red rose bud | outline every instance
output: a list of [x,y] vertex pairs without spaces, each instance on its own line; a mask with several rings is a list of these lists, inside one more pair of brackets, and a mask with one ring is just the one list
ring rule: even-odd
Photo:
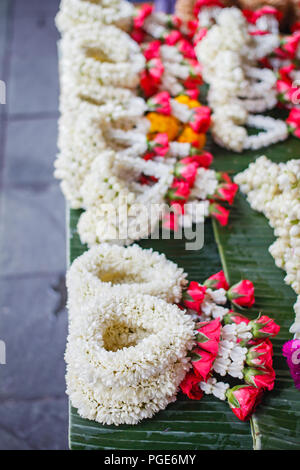
[[211,165],[213,161],[213,155],[209,152],[205,151],[199,155],[198,152],[200,151],[196,148],[192,147],[191,149],[191,153],[194,160],[198,162],[199,167],[209,168]]
[[240,420],[245,421],[249,419],[255,410],[257,406],[260,402],[262,397],[263,392],[262,389],[257,388],[253,386],[245,385],[237,385],[231,389],[227,390],[226,395],[228,399],[229,406],[230,406],[233,412]]
[[216,319],[211,321],[198,323],[197,326],[196,340],[199,346],[204,350],[212,354],[216,357],[218,352],[221,332],[221,323],[219,319]]
[[200,381],[199,377],[197,377],[193,371],[187,373],[183,381],[181,382],[180,387],[183,393],[187,395],[189,399],[199,400],[203,397],[203,393],[199,387],[199,383]]
[[[185,89],[194,89],[201,85],[202,85],[203,81],[201,75],[196,75],[198,76],[192,77],[191,76],[184,80],[183,85]],[[193,71],[193,73],[194,73],[196,74],[197,73]]]
[[250,319],[243,315],[235,312],[233,311],[231,311],[223,317],[223,320],[225,324],[237,324],[244,323],[248,324],[250,321]]
[[291,109],[290,113],[287,119],[286,118],[286,122],[291,133],[297,137],[300,138],[300,109],[294,108],[292,109]]
[[192,117],[189,123],[190,127],[197,133],[206,133],[208,130],[210,126],[211,122],[211,111],[209,107],[205,106],[201,106],[201,107],[194,108],[193,111]]
[[296,56],[300,40],[300,32],[298,31],[289,36],[287,36],[284,40],[284,42],[282,46],[283,51],[287,53],[290,59],[294,59]]
[[167,26],[171,29],[177,29],[177,30],[181,27],[182,23],[182,20],[177,15],[171,14],[172,15],[168,15],[168,19]]
[[234,201],[234,199],[239,188],[237,184],[233,183],[222,183],[217,187],[216,191],[212,197],[214,199],[215,199],[226,202],[230,205],[232,205]]
[[187,289],[183,294],[183,302],[184,306],[193,310],[194,310],[199,313],[201,309],[201,305],[203,302],[205,297],[206,287],[201,285],[194,281],[191,281]]
[[272,367],[267,369],[259,369],[247,367],[243,369],[244,381],[250,385],[254,385],[255,387],[263,389],[272,390],[274,387],[275,376],[275,372]]
[[[193,162],[197,164],[197,167],[209,168],[213,160],[213,157],[211,153],[207,152],[203,152],[202,154],[198,154],[199,150],[192,146],[191,151],[191,156],[181,159],[180,162],[184,164],[192,163]],[[197,154],[193,154],[193,152],[197,152]]]
[[179,180],[175,178],[171,187],[168,191],[166,195],[167,199],[171,201],[186,201],[188,198],[190,194],[190,187],[187,181]]
[[201,379],[198,381],[206,381],[209,375],[212,368],[213,363],[215,359],[214,355],[200,348],[195,347],[197,348],[194,348],[190,355],[191,355],[191,359],[193,367],[195,374]]
[[190,20],[187,22],[187,26],[188,32],[186,33],[188,37],[193,38],[193,37],[196,33],[198,29],[199,25],[199,21],[197,20]]
[[204,283],[205,286],[212,289],[219,289],[224,288],[222,289],[228,290],[229,289],[229,285],[227,281],[223,270],[222,270],[217,273],[209,277]]
[[137,13],[135,17],[134,18],[134,27],[137,28],[142,28],[147,17],[151,15],[154,7],[152,5],[148,4],[144,4],[141,8],[139,8]]
[[155,151],[156,155],[163,156],[164,156],[168,153],[169,149],[169,145],[168,134],[164,133],[159,133],[155,136],[154,140],[149,142],[149,145],[150,151]]
[[202,8],[211,7],[224,7],[223,3],[219,0],[197,0],[194,6],[194,15],[197,17]]
[[140,77],[140,85],[143,92],[146,97],[148,97],[153,95],[158,92],[159,85],[159,81],[155,81],[150,75],[147,70],[143,70]]
[[224,172],[217,172],[216,175],[216,177],[220,184],[221,183],[226,183],[231,184],[232,182],[231,178],[229,177],[228,173]]
[[145,33],[144,31],[140,29],[135,28],[131,31],[130,35],[134,41],[135,40],[138,44],[140,44],[144,41],[145,37]]
[[173,46],[182,38],[182,34],[177,30],[174,30],[164,36],[164,41],[166,45]]
[[147,61],[150,61],[151,59],[158,58],[160,57],[160,53],[161,43],[159,40],[154,40],[147,44],[146,48],[145,48],[143,53]]
[[209,209],[209,211],[212,217],[216,219],[220,224],[222,226],[226,226],[228,223],[229,214],[229,210],[223,207],[219,204],[215,203],[211,203]]
[[174,174],[177,178],[181,178],[188,182],[189,186],[193,187],[196,178],[198,165],[194,162],[188,163],[186,164],[182,163],[182,160],[175,165]]
[[273,363],[273,347],[271,342],[268,338],[261,342],[256,345],[250,347],[247,353],[246,357],[246,361],[247,365],[255,367],[264,368],[271,368]]
[[243,280],[238,283],[232,286],[227,293],[228,299],[234,304],[240,307],[246,307],[251,308],[255,302],[254,293],[254,286],[252,282],[248,280]]
[[258,319],[254,320],[251,321],[251,325],[252,327],[251,331],[254,338],[261,338],[274,337],[278,334],[280,330],[280,326],[275,323],[274,320],[265,315],[261,315]]

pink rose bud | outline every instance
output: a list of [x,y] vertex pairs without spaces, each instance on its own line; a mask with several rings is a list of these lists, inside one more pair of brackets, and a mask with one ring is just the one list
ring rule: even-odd
[[148,109],[165,115],[170,115],[171,113],[170,95],[167,91],[163,91],[151,97],[147,102]]
[[161,43],[159,40],[155,40],[150,42],[149,42],[143,52],[144,55],[147,61],[149,61],[155,58],[160,58],[160,53]]
[[156,154],[160,156],[164,156],[168,153],[169,149],[169,141],[167,133],[158,133],[153,140],[148,143],[149,150],[152,151],[150,152],[155,151]]
[[254,286],[252,282],[248,280],[243,280],[238,283],[232,286],[227,293],[228,299],[235,305],[241,307],[246,307],[251,308],[255,302],[254,293]]
[[257,344],[250,347],[247,353],[246,357],[246,361],[247,365],[255,367],[264,368],[271,368],[273,364],[273,347],[271,341],[267,338],[263,341],[261,341]]
[[250,323],[252,327],[251,331],[254,338],[261,338],[274,337],[278,334],[280,330],[280,326],[275,323],[274,320],[265,315],[261,315],[263,316],[259,316],[256,320],[252,320]]
[[139,8],[135,17],[134,18],[134,27],[137,28],[142,28],[147,17],[151,15],[154,7],[152,5],[148,4],[144,4],[141,8]]
[[193,43],[195,46],[207,35],[208,29],[206,28],[200,28],[196,33],[193,38]]
[[193,109],[193,113],[191,119],[189,123],[191,128],[197,133],[206,133],[208,130],[210,126],[211,122],[211,115],[210,117],[211,112],[210,108],[206,106],[202,106]]
[[164,40],[166,45],[173,46],[182,38],[182,34],[178,30],[174,30],[164,36]]
[[212,199],[218,200],[226,202],[230,205],[232,205],[234,201],[234,199],[239,188],[237,184],[233,183],[221,183],[217,188],[213,196],[212,195]]
[[263,390],[253,386],[245,385],[238,385],[226,391],[226,395],[228,399],[228,402],[233,412],[240,420],[245,421],[249,419],[255,410],[257,406],[260,402],[263,394]]
[[250,319],[243,315],[235,312],[233,311],[231,311],[223,317],[223,320],[225,324],[237,324],[244,323],[248,324],[250,321]]
[[194,100],[198,100],[200,92],[201,91],[197,88],[194,88],[190,89],[185,89],[184,94],[188,96],[190,99]]
[[162,62],[160,58],[154,58],[147,62],[146,67],[151,78],[157,82],[160,82],[160,80],[164,72],[164,67]]
[[181,178],[188,182],[189,186],[193,187],[196,178],[198,166],[196,162],[187,163],[187,164],[183,163],[182,160],[175,165],[174,174],[177,178]]
[[190,354],[193,367],[195,374],[201,379],[198,381],[207,381],[207,379],[209,375],[212,368],[213,363],[215,359],[214,355],[200,348],[195,347]]
[[201,305],[203,302],[205,297],[206,287],[201,285],[194,281],[191,281],[186,291],[183,292],[183,296],[182,297],[184,306],[193,310],[194,310],[199,313],[201,310]]
[[175,232],[178,230],[179,226],[178,218],[179,218],[178,214],[174,212],[168,212],[163,215],[162,224],[163,228],[167,230],[170,230]]
[[273,368],[263,369],[253,368],[247,367],[243,369],[244,381],[250,385],[254,385],[255,387],[263,389],[272,390],[274,387],[275,376],[275,372]]
[[196,340],[199,346],[204,350],[212,354],[216,357],[219,348],[219,344],[221,332],[221,323],[219,319],[214,320],[205,322],[201,322],[197,324]]
[[186,201],[188,198],[190,194],[190,187],[187,181],[179,180],[175,178],[171,187],[168,191],[166,196],[171,202],[172,200],[179,201]]
[[212,289],[219,289],[224,288],[222,289],[228,290],[229,289],[229,285],[227,281],[223,270],[222,270],[217,273],[209,277],[204,283],[205,286]]
[[209,212],[213,218],[214,218],[219,222],[221,226],[226,226],[228,223],[229,214],[229,210],[225,208],[219,204],[215,203],[211,203],[209,207]]
[[183,393],[187,395],[189,399],[199,400],[203,397],[203,393],[199,387],[200,378],[192,371],[187,373],[183,381],[181,382],[180,387]]
[[196,59],[195,49],[189,41],[183,38],[177,43],[177,46],[184,57],[192,59]]
[[294,339],[285,343],[283,347],[283,355],[287,358],[287,362],[293,379],[295,383],[296,388],[300,390],[300,340],[298,339]]

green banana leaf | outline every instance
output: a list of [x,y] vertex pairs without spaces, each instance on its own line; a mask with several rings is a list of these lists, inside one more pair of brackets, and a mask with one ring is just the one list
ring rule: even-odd
[[[281,327],[280,334],[273,340],[274,350],[274,365],[276,372],[276,379],[274,391],[265,394],[262,404],[258,408],[252,419],[255,448],[268,449],[300,449],[300,394],[293,384],[286,362],[282,355],[282,344],[293,337],[288,331],[294,319],[293,305],[296,300],[296,295],[292,289],[284,283],[285,272],[276,267],[274,260],[268,252],[268,248],[275,240],[272,230],[264,216],[252,210],[246,200],[245,196],[239,193],[232,209],[228,226],[222,228],[219,224],[214,223],[214,231],[224,271],[230,284],[234,283],[243,278],[247,278],[253,281],[256,289],[256,302],[253,314],[259,312],[272,316]],[[300,158],[300,142],[291,138],[286,142],[272,146],[263,152],[247,152],[240,156],[223,150],[221,156],[216,148],[217,157],[215,163],[217,168],[223,170],[230,170],[231,174],[239,172],[246,168],[250,162],[263,154],[275,162],[286,161],[292,158]]]
[[[273,234],[264,217],[252,211],[243,197],[239,195],[232,211],[229,227],[224,229],[208,220],[205,225],[205,243],[203,249],[196,251],[185,251],[185,240],[142,240],[141,246],[163,252],[187,272],[190,280],[202,281],[223,266],[230,281],[234,282],[243,277],[255,281],[256,290],[257,308],[267,314],[272,314],[282,327],[278,340],[275,340],[275,364],[277,375],[275,390],[267,394],[251,422],[241,422],[234,415],[227,404],[211,396],[206,396],[200,401],[192,401],[179,394],[177,401],[149,420],[145,420],[136,426],[105,426],[81,418],[75,409],[70,406],[70,429],[69,436],[71,449],[151,450],[205,450],[290,449],[300,448],[300,395],[293,385],[284,359],[281,354],[281,348],[284,341],[291,338],[288,329],[293,320],[293,304],[296,296],[291,289],[284,284],[284,273],[276,267],[274,261],[268,253],[268,246],[273,242]],[[216,146],[209,144],[215,156],[215,168],[232,174],[245,168],[262,152],[247,152],[240,155],[225,151]],[[69,261],[71,262],[86,250],[86,246],[81,245],[76,228],[81,211],[70,210],[69,215]],[[277,162],[296,157],[299,144],[294,138],[285,143],[272,146],[264,153]],[[250,313],[255,316],[254,310]]]

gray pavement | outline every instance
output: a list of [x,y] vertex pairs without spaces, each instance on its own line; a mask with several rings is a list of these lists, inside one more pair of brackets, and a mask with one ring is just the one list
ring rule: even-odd
[[67,315],[64,307],[65,301],[64,275],[65,271],[65,213],[64,200],[57,183],[52,176],[56,151],[59,86],[58,82],[56,42],[59,37],[54,25],[54,16],[60,0],[0,0],[0,79],[5,81],[7,89],[7,104],[0,106],[0,339],[6,343],[6,365],[0,365],[0,449],[18,450],[27,449],[67,449],[68,409],[64,378],[65,368],[63,358],[67,328]]

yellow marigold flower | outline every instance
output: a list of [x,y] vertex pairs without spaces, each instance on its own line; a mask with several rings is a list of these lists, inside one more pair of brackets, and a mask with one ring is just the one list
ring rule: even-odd
[[177,141],[183,143],[190,143],[196,146],[201,150],[204,146],[206,142],[206,136],[203,132],[198,134],[194,132],[192,128],[188,125],[185,125],[183,130]]
[[149,132],[150,136],[157,133],[167,133],[169,140],[171,141],[175,140],[179,132],[180,128],[179,121],[173,116],[168,116],[153,112],[146,114],[151,124],[150,130]]
[[192,109],[193,108],[202,106],[200,102],[196,100],[189,98],[189,96],[185,95],[180,95],[176,97],[175,100],[180,103],[186,105],[190,108]]

